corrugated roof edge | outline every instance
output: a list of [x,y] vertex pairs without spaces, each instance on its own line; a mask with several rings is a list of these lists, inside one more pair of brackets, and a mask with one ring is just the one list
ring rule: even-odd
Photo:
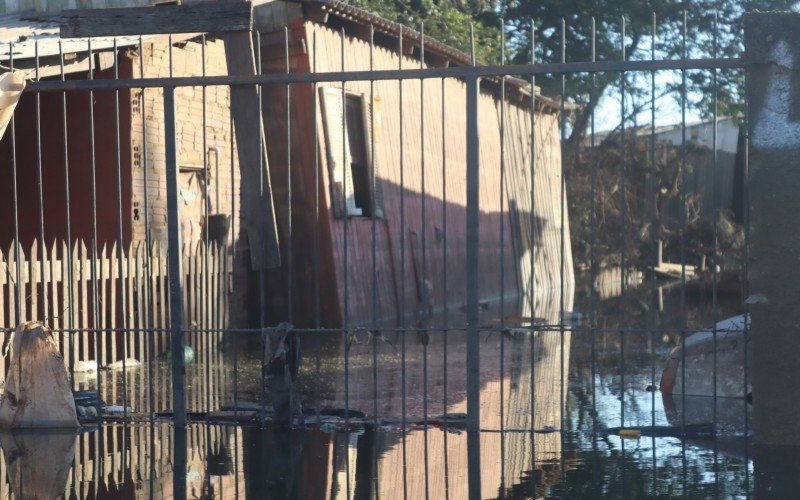
[[[423,35],[418,31],[405,25],[387,19],[358,7],[336,0],[282,0],[308,6],[321,8],[333,15],[349,21],[368,26],[372,25],[377,33],[380,33],[397,38],[401,32],[404,40],[419,44]],[[452,63],[459,66],[472,66],[472,60],[471,56],[460,50],[439,41],[429,35],[425,35],[425,50],[447,58]],[[530,96],[531,83],[519,78],[510,76],[506,80],[506,84],[512,86],[525,95]],[[560,110],[562,101],[542,95],[537,86],[536,91],[536,102],[556,110]],[[565,103],[565,110],[569,111],[576,108],[575,104]],[[484,78],[498,84],[501,78]]]

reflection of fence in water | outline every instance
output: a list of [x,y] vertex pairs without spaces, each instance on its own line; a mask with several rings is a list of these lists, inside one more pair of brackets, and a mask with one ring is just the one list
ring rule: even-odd
[[[173,468],[175,458],[172,450],[174,443],[172,426],[166,422],[157,422],[151,425],[105,425],[98,431],[75,434],[53,434],[37,441],[27,434],[17,435],[3,434],[3,452],[0,462],[0,498],[25,497],[26,486],[31,491],[30,481],[37,477],[47,477],[49,469],[68,468],[66,484],[47,484],[49,498],[96,498],[102,496],[129,495],[136,498],[154,497],[163,498],[172,496]],[[238,468],[238,477],[234,477],[236,456],[241,462],[242,431],[237,426],[190,426],[187,430],[187,476],[197,498],[215,498],[214,492],[244,492],[242,468]],[[55,448],[66,453],[51,454],[50,461],[26,460],[26,454],[41,455]],[[14,439],[18,447],[27,451],[21,456],[10,456]],[[21,484],[16,484],[12,478],[21,479]],[[54,463],[61,458],[66,463]]]
[[[132,243],[123,252],[115,245],[98,249],[96,257],[80,239],[69,248],[65,242],[54,242],[47,248],[35,240],[27,250],[12,243],[6,252],[0,249],[0,328],[6,329],[0,335],[6,336],[21,322],[32,320],[44,321],[58,334],[60,347],[67,367],[96,361],[99,348],[101,367],[131,357],[143,363],[153,362],[169,348],[169,303],[166,247],[155,241],[149,251],[144,242]],[[183,248],[184,314],[187,326],[186,341],[195,351],[195,366],[213,366],[221,361],[220,343],[223,331],[229,324],[229,298],[232,263],[228,247],[201,243]],[[129,367],[127,384],[123,384],[121,372],[111,371],[103,393],[109,401],[122,402],[121,390],[128,390],[128,401],[139,401],[142,408],[148,383],[146,367]],[[169,407],[171,385],[168,371],[154,390],[157,408]],[[90,373],[75,373],[76,388],[95,387],[96,375]],[[214,383],[214,376],[196,373],[197,383]],[[5,373],[7,361],[4,356],[0,360],[0,369]],[[199,368],[189,366],[186,371],[189,376]]]

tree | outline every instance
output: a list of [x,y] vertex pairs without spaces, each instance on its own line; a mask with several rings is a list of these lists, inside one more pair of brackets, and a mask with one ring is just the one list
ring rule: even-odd
[[471,53],[470,24],[474,26],[476,58],[483,63],[498,63],[500,58],[500,0],[350,0],[349,3],[375,13],[385,18],[419,30],[424,23],[425,34],[467,53]]
[[[596,60],[619,60],[622,56],[622,19],[626,20],[624,44],[626,59],[650,58],[653,16],[656,16],[656,58],[681,58],[684,52],[684,11],[686,28],[686,58],[713,57],[716,42],[716,57],[737,57],[743,54],[742,17],[748,11],[790,10],[799,4],[794,0],[703,0],[689,4],[684,0],[515,0],[348,0],[353,4],[405,25],[418,28],[424,22],[426,34],[466,52],[470,52],[469,25],[474,23],[476,55],[481,63],[498,63],[500,58],[500,25],[506,32],[508,60],[526,64],[531,58],[531,23],[535,23],[536,63],[561,61],[563,19],[566,61],[590,61],[592,54],[592,17],[596,27],[594,46]],[[570,152],[585,138],[592,114],[604,98],[618,98],[624,81],[626,121],[634,123],[638,114],[651,106],[649,74],[602,74],[568,74],[565,99],[579,105],[578,110],[570,115],[568,146]],[[717,76],[718,116],[741,115],[743,76],[742,71],[718,71]],[[687,108],[709,118],[713,111],[713,77],[710,71],[687,71]],[[537,76],[536,83],[546,95],[557,96],[562,93],[560,75]],[[678,97],[681,93],[680,77],[658,83],[657,95]]]
[[[640,0],[575,0],[569,3],[558,0],[505,0],[502,7],[506,17],[506,28],[515,62],[529,62],[531,55],[531,22],[535,23],[535,46],[536,62],[559,62],[562,57],[562,36],[565,41],[565,61],[590,61],[592,56],[592,15],[595,23],[594,54],[597,60],[621,60],[624,48],[626,60],[650,58],[653,38],[653,14],[656,22],[656,58],[680,58],[685,54],[686,58],[723,57],[737,57],[743,54],[742,15],[753,10],[790,10],[797,2],[786,0],[707,0],[690,4],[677,0],[644,1]],[[569,144],[576,145],[585,138],[592,114],[604,96],[619,95],[624,81],[627,103],[625,113],[628,120],[634,120],[639,111],[650,106],[650,75],[607,73],[593,75],[587,74],[569,75],[566,99],[579,104],[579,110],[571,116]],[[713,111],[713,77],[710,71],[688,71],[687,75],[687,106],[708,117]],[[742,71],[720,71],[717,75],[718,116],[741,114]],[[558,95],[562,93],[560,76],[550,75],[537,78],[536,82],[545,94]],[[680,80],[659,83],[658,95],[680,95]],[[625,23],[625,39],[621,36],[623,19]]]

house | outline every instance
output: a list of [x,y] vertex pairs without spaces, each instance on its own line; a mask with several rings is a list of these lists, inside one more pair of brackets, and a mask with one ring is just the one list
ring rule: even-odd
[[[289,318],[296,324],[333,327],[363,325],[376,321],[391,324],[441,324],[443,311],[464,306],[466,287],[466,143],[465,83],[458,79],[398,80],[346,82],[292,86],[288,95],[285,85],[264,86],[262,99],[269,159],[282,254],[282,269],[267,273],[270,323]],[[480,169],[480,299],[496,318],[501,297],[505,299],[508,313],[527,310],[533,254],[537,291],[573,286],[568,214],[561,212],[562,177],[558,123],[559,102],[537,94],[535,100],[535,127],[532,131],[530,85],[509,77],[502,100],[499,80],[484,80],[479,101]],[[423,46],[420,32],[386,20],[345,3],[331,2],[271,2],[256,8],[255,20],[261,35],[262,72],[287,72],[297,73],[470,66],[470,56],[427,37]],[[531,170],[535,171],[535,205],[531,205]]]
[[[466,274],[465,84],[459,79],[384,81],[313,84],[260,86],[266,158],[243,160],[243,130],[258,130],[258,122],[231,127],[238,118],[228,86],[180,87],[175,90],[182,234],[187,254],[206,236],[223,243],[231,261],[231,325],[244,326],[288,320],[298,326],[342,327],[414,319],[429,324],[445,310],[457,310],[465,304]],[[166,170],[163,92],[158,88],[25,93],[17,106],[15,129],[0,141],[0,157],[15,160],[0,170],[0,248],[9,249],[18,231],[20,245],[26,249],[36,240],[81,240],[108,247],[121,240],[123,249],[142,242],[166,242]],[[484,79],[479,100],[481,180],[480,298],[485,308],[496,312],[502,297],[508,304],[507,312],[524,312],[535,292],[573,286],[572,261],[561,171],[558,102],[536,93],[523,81],[507,78],[503,87],[497,79]],[[470,65],[469,56],[429,38],[416,31],[339,2],[275,1],[256,4],[253,15],[260,69],[265,73],[286,71],[286,52],[291,73]],[[102,37],[86,38],[60,39],[53,15],[20,12],[2,15],[0,47],[11,48],[14,68],[43,79],[61,79],[63,57],[64,79],[99,79],[232,74],[223,36],[197,34]],[[280,258],[256,265],[254,256],[263,250],[248,243],[262,226],[275,249],[280,241]],[[12,58],[0,48],[0,64],[10,67]],[[248,199],[261,181],[260,203]],[[248,211],[259,218],[257,222],[242,215]],[[374,48],[370,51],[371,26],[374,30]]]

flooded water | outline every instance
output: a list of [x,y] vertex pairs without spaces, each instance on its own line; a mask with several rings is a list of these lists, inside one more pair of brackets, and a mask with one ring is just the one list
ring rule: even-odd
[[[70,498],[121,497],[171,497],[174,483],[184,483],[189,498],[468,498],[468,459],[474,450],[464,429],[466,362],[463,330],[418,334],[351,337],[346,374],[343,362],[346,340],[342,335],[309,337],[302,340],[303,360],[296,387],[307,425],[286,428],[203,421],[208,412],[236,402],[243,411],[262,396],[258,349],[218,346],[219,358],[210,372],[202,355],[187,368],[189,407],[201,421],[192,423],[185,434],[176,432],[167,419],[129,423],[110,423],[74,435],[1,435],[2,496],[28,497],[35,488],[41,499],[63,493]],[[657,389],[667,354],[680,340],[681,310],[690,328],[704,327],[717,320],[740,313],[736,303],[720,300],[715,311],[709,299],[690,297],[682,309],[678,288],[662,289],[659,297],[652,297],[649,286],[641,286],[622,297],[613,295],[592,305],[585,289],[576,292],[570,328],[542,330],[534,333],[481,333],[481,388],[480,479],[483,498],[686,497],[746,497],[758,491],[777,492],[794,474],[780,474],[780,468],[799,461],[777,460],[747,445],[748,417],[752,410],[744,397],[712,399],[707,397],[663,397]],[[169,368],[166,362],[129,370],[126,400],[134,415],[169,410]],[[122,405],[121,374],[112,371],[105,401]],[[640,428],[641,435],[622,439],[618,428]],[[600,330],[586,329],[584,318],[593,317]],[[339,409],[349,408],[347,424]],[[673,428],[686,423],[686,434]],[[91,377],[81,383],[92,386]]]

